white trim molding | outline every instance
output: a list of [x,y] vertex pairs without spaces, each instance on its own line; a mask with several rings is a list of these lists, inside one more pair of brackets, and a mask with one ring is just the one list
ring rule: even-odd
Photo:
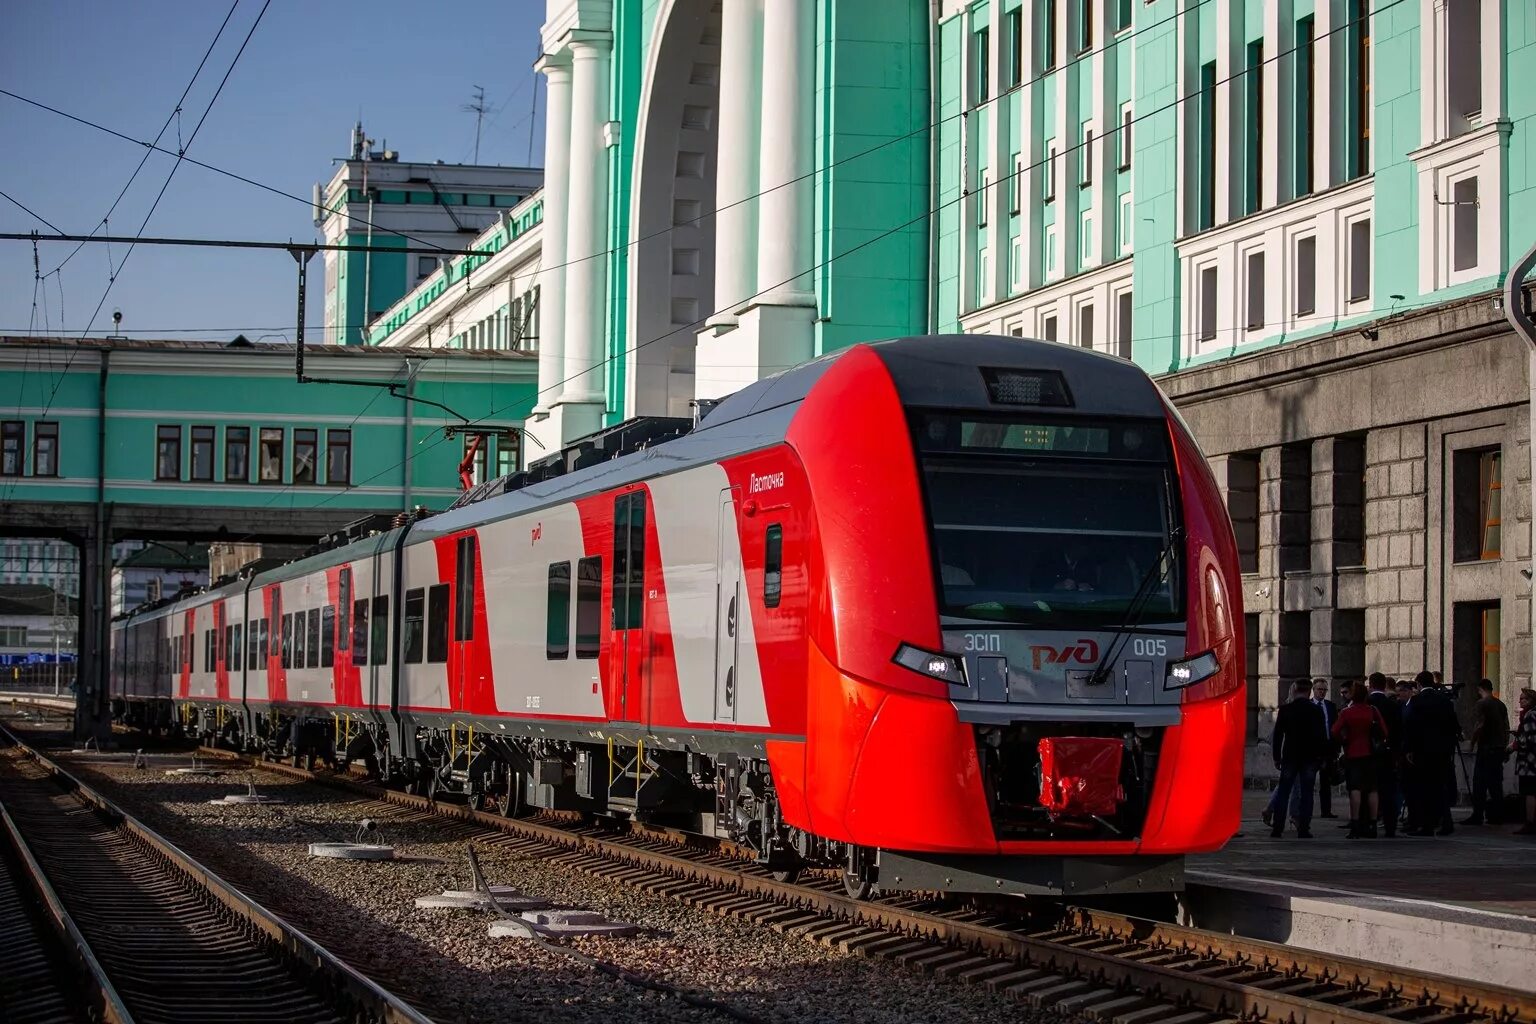
[[[1440,289],[1497,274],[1502,270],[1505,188],[1503,150],[1513,125],[1509,120],[1499,120],[1466,134],[1408,153],[1416,168],[1418,181],[1419,267],[1419,292],[1425,296]],[[1474,209],[1477,240],[1475,264],[1459,269],[1455,268],[1455,229],[1460,208],[1455,197],[1457,183],[1476,177],[1477,205]]]

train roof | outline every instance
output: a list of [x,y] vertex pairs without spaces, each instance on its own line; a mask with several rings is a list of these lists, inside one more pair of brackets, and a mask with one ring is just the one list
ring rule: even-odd
[[[483,485],[447,512],[418,517],[407,516],[356,539],[256,573],[249,580],[255,587],[372,555],[391,546],[401,530],[410,530],[410,541],[423,541],[578,498],[768,447],[783,441],[799,404],[833,364],[854,350],[869,349],[885,364],[904,406],[997,411],[986,371],[1028,371],[1060,375],[1073,410],[1101,416],[1162,418],[1167,410],[1157,385],[1134,363],[1106,354],[1049,341],[990,335],[961,334],[914,336],[852,346],[761,379],[711,406],[690,429],[686,420],[659,418],[630,421],[598,433],[535,463],[552,469],[540,480],[521,472]],[[212,594],[244,590],[243,578],[133,615],[168,613],[189,602],[203,602]],[[605,443],[624,453],[608,458],[602,450]],[[582,465],[584,457],[603,460]]]

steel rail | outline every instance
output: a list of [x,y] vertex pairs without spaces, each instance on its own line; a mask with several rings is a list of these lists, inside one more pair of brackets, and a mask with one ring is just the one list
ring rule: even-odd
[[[56,762],[17,737],[11,730],[0,724],[0,740],[6,741],[67,791],[90,807],[205,896],[287,963],[298,974],[320,982],[316,992],[324,991],[349,1019],[377,1024],[433,1024],[427,1017],[325,949],[293,925],[249,897]],[[21,833],[7,814],[8,826]],[[117,1018],[130,1024],[132,1016]],[[35,859],[34,870],[43,871]]]
[[237,758],[278,773],[448,819],[455,819],[604,860],[819,914],[846,925],[859,925],[992,956],[1099,986],[1232,1017],[1311,1024],[1381,1024],[1388,1021],[1445,1024],[1485,1021],[1513,1024],[1536,1022],[1536,994],[1318,953],[1215,932],[1072,907],[1054,927],[1032,930],[996,912],[941,908],[914,896],[863,902],[833,890],[774,878],[730,858],[680,855],[678,842],[649,843],[551,823],[504,817],[453,804],[209,748],[203,751]]

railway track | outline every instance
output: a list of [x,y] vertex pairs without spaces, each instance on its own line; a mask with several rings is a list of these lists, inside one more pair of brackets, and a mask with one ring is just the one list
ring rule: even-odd
[[[17,887],[28,886],[43,906],[71,970],[64,1014],[35,1020],[69,1019],[68,1014],[120,1024],[209,1024],[221,1022],[429,1024],[430,1020],[344,964],[282,920],[250,900],[107,799],[0,727],[0,816]],[[9,951],[35,965],[45,941]]]
[[888,959],[931,974],[987,987],[1036,1006],[1055,1007],[1116,1024],[1206,1024],[1239,1019],[1321,1024],[1463,1024],[1536,1022],[1535,994],[1081,907],[1044,919],[1018,915],[1015,903],[976,904],[906,895],[854,901],[835,880],[781,881],[739,859],[642,830],[618,835],[611,828],[549,819],[512,819],[290,766],[243,759],[275,772],[404,808],[407,816],[430,815],[461,822],[463,835],[509,846],[519,852],[822,943],[851,954]]

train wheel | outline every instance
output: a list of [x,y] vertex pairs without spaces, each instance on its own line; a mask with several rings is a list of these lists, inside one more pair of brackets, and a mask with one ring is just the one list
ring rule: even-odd
[[519,817],[523,814],[522,799],[522,788],[520,784],[520,777],[517,772],[509,771],[504,791],[495,795],[496,810],[502,817],[509,818]]
[[873,892],[872,866],[869,862],[869,851],[859,847],[850,846],[847,861],[842,873],[842,878],[845,891],[854,900],[866,900]]
[[797,864],[790,867],[778,870],[774,870],[770,871],[770,876],[776,881],[782,883],[791,883],[797,880],[801,872],[801,866]]

